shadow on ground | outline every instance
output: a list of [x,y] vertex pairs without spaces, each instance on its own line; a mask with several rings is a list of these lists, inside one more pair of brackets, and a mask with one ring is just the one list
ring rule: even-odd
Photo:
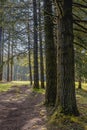
[[14,86],[7,92],[0,93],[0,130],[86,130],[82,124],[78,122],[74,121],[70,121],[66,119],[62,120],[64,119],[60,117],[61,118],[56,117],[58,118],[53,119],[53,122],[50,122],[51,116],[50,114],[52,109],[46,109],[44,105],[43,106],[44,98],[44,94],[34,92],[34,91],[31,90],[33,89],[27,86],[22,86],[20,87]]
[[15,85],[12,89],[7,92],[1,93],[0,96],[0,130],[39,130],[43,129],[45,130],[46,116],[46,112],[45,108],[42,104],[42,103],[44,99],[44,95],[33,92],[27,86],[23,86],[19,88],[18,89]]

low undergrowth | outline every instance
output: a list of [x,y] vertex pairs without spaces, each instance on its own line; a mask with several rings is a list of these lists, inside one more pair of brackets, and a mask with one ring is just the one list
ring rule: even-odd
[[33,91],[38,93],[45,94],[45,89],[41,89],[33,88]]
[[48,116],[48,121],[49,119],[48,124],[48,128],[51,130],[87,130],[87,86],[86,88],[87,84],[83,84],[83,88],[82,86],[83,89],[76,89],[76,93],[77,103],[80,114],[81,115],[76,117],[74,116],[66,116],[62,114],[60,114],[57,110],[50,116]]
[[18,86],[29,85],[29,81],[13,81],[11,82],[0,82],[0,92],[5,92],[12,88],[14,86]]
[[[82,89],[77,89],[77,86],[76,88],[76,93],[77,103],[80,114],[81,115],[77,117],[73,116],[66,116],[62,114],[59,113],[57,109],[54,113],[54,111],[53,108],[46,108],[48,109],[47,112],[48,121],[47,126],[48,130],[87,130],[87,84],[83,84]],[[14,81],[12,82],[5,82],[7,83],[1,82],[0,85],[0,92],[2,92],[7,91],[11,89],[11,87],[16,86],[14,87],[26,85],[29,86],[29,82],[27,81]],[[35,97],[36,95],[37,97],[37,93],[45,94],[45,89],[38,89],[34,88],[34,90],[32,87],[32,91],[36,93]],[[77,83],[75,84],[77,85]],[[39,105],[41,105],[40,103]],[[52,114],[53,113],[55,114]]]

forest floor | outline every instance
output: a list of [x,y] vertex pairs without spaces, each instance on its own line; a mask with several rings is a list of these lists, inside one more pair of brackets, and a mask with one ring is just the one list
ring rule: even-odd
[[[52,109],[50,108],[46,108],[44,104],[44,90],[39,90],[41,91],[34,90],[26,84],[27,85],[12,85],[12,87],[9,87],[9,89],[5,91],[1,90],[3,91],[0,91],[0,130],[87,130],[87,91],[83,90],[77,90],[77,98],[80,115],[79,117],[71,117],[59,116],[55,114],[52,116],[50,115]],[[6,84],[7,83],[3,83],[4,87]],[[3,88],[5,89],[6,88],[2,87]]]

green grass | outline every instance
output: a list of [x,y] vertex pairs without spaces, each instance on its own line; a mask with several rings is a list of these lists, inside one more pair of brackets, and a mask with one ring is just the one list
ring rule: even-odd
[[[87,83],[82,83],[82,89],[87,90]],[[78,82],[75,83],[76,88],[78,88]]]
[[[69,116],[65,116],[61,114],[60,116],[56,110],[55,113],[50,117],[49,118],[49,123],[47,124],[50,124],[50,130],[51,130],[52,127],[53,130],[57,130],[55,129],[58,128],[58,130],[87,130],[87,83],[82,83],[82,89],[77,89],[78,87],[78,83],[76,82],[76,95],[78,107],[80,114],[80,116],[79,117]],[[0,92],[9,91],[7,90],[11,89],[12,86],[16,86],[29,85],[29,81],[11,81],[13,82],[8,82],[4,83],[0,82]],[[32,89],[33,91],[38,93],[45,94],[45,90],[43,89],[37,89],[36,88]]]
[[33,88],[33,92],[34,90],[35,92],[45,94],[45,89],[41,89]]
[[9,88],[10,90],[12,86],[18,86],[25,85],[29,85],[29,81],[13,81],[11,82],[7,82],[3,83],[5,82],[0,82],[0,92],[5,92],[9,90]]
[[75,85],[76,84],[76,94],[78,109],[80,113],[80,116],[77,117],[73,116],[66,116],[58,112],[58,110],[56,110],[54,114],[48,117],[49,120],[48,125],[50,130],[51,130],[52,127],[53,130],[57,130],[55,129],[60,130],[87,130],[87,83],[82,83],[82,89],[77,89],[78,88],[78,84],[76,81]]
[[[0,92],[9,91],[7,90],[11,89],[12,86],[18,86],[25,85],[29,85],[31,83],[28,81],[14,81],[10,82],[0,82]],[[36,92],[44,94],[45,92],[45,90],[43,89],[33,89],[33,91],[37,91]],[[41,85],[41,82],[39,82],[39,85]],[[46,85],[46,82],[45,83]]]

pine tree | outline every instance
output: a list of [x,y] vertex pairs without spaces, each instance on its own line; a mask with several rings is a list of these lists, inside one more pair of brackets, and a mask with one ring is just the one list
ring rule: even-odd
[[77,108],[75,93],[75,89],[74,68],[74,55],[73,38],[73,25],[72,8],[72,0],[64,0],[63,2],[61,1],[59,2],[58,0],[57,4],[58,6],[62,4],[62,7],[59,14],[59,19],[58,23],[59,27],[58,34],[59,39],[58,44],[58,51],[57,49],[58,55],[58,68],[57,66],[58,72],[58,77],[57,84],[58,82],[57,93],[57,100],[56,104],[61,112],[65,114],[77,115],[79,114]]
[[57,80],[57,70],[56,55],[56,50],[54,42],[53,30],[53,26],[52,11],[52,1],[50,0],[45,0],[44,3],[44,16],[45,14],[44,18],[45,22],[44,21],[45,25],[45,41],[46,57],[46,96],[45,101],[47,105],[55,105],[56,97]]
[[40,51],[40,72],[41,84],[41,88],[44,88],[44,67],[43,58],[43,54],[42,41],[42,37],[43,39],[42,34],[42,28],[41,17],[42,19],[41,14],[41,0],[39,2],[39,7],[38,5],[39,11],[39,37]]
[[34,27],[34,88],[39,88],[39,81],[38,68],[38,39],[37,26],[37,5],[36,0],[33,0],[33,13]]

